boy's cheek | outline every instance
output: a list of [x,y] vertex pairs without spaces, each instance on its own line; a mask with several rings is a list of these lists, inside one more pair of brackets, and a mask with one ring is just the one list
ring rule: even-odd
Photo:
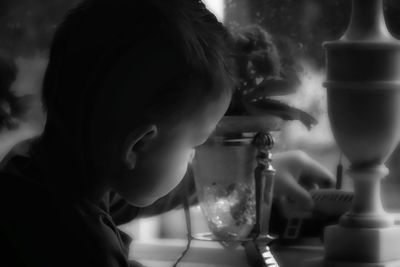
[[181,182],[187,171],[188,164],[192,154],[192,149],[188,149],[184,147],[175,146],[174,148],[164,149],[154,149],[145,154],[141,154],[134,169],[126,172],[120,180],[114,182],[116,183],[114,187],[117,192],[130,203],[136,206],[151,205],[153,202],[166,195],[176,187]]
[[152,173],[154,179],[150,179],[153,181],[153,193],[159,197],[163,197],[175,188],[181,181],[185,175],[187,170],[188,162],[178,162],[171,166],[167,166],[163,168],[159,168],[157,171]]
[[149,206],[159,198],[154,195],[152,191],[154,187],[154,183],[151,178],[152,177],[146,176],[142,176],[141,178],[133,177],[124,177],[123,181],[115,186],[115,191],[129,203],[132,205],[139,207]]
[[120,183],[115,186],[116,191],[127,201],[131,204],[137,206],[147,206],[152,204],[153,202],[166,195],[178,185],[186,173],[188,162],[181,162],[174,165],[165,166],[161,165],[151,167],[146,165],[146,168],[139,168],[125,175]]

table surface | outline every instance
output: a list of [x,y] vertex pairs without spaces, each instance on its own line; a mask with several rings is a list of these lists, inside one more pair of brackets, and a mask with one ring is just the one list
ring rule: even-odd
[[[223,248],[219,243],[213,242],[193,241],[191,248],[182,261],[179,267],[235,267],[237,266],[244,267],[248,266],[244,249],[240,247],[231,250]],[[186,240],[179,240],[161,239],[144,242],[133,242],[130,253],[132,259],[138,261],[146,266],[153,267],[164,267],[171,266],[183,251],[186,244]],[[318,245],[302,245],[300,246],[281,246],[274,248],[273,253],[280,267],[286,267],[301,266],[303,262],[323,257],[323,247]]]

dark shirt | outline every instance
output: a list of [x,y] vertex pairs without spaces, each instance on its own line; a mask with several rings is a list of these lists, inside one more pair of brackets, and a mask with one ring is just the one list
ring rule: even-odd
[[155,203],[152,207],[141,209],[127,204],[124,200],[114,193],[106,194],[100,202],[94,203],[84,199],[76,200],[70,198],[59,192],[53,192],[34,178],[38,173],[29,163],[28,159],[19,157],[12,160],[0,175],[2,183],[1,203],[3,208],[0,226],[0,266],[11,267],[46,267],[61,266],[87,267],[96,266],[119,267],[138,266],[136,263],[128,262],[128,254],[131,238],[126,234],[118,229],[116,225],[128,222],[138,216],[139,212],[145,215],[158,214],[178,206],[182,198],[180,185],[171,194]]

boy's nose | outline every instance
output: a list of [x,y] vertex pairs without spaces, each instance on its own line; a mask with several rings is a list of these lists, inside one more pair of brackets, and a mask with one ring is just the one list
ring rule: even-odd
[[195,151],[196,153],[195,149],[192,149],[189,156],[189,161],[191,164],[195,156]]

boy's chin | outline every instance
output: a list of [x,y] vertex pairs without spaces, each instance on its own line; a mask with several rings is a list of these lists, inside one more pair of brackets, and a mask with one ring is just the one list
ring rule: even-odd
[[148,198],[146,199],[125,199],[129,204],[139,208],[141,208],[149,206],[156,202],[158,200],[155,198]]

